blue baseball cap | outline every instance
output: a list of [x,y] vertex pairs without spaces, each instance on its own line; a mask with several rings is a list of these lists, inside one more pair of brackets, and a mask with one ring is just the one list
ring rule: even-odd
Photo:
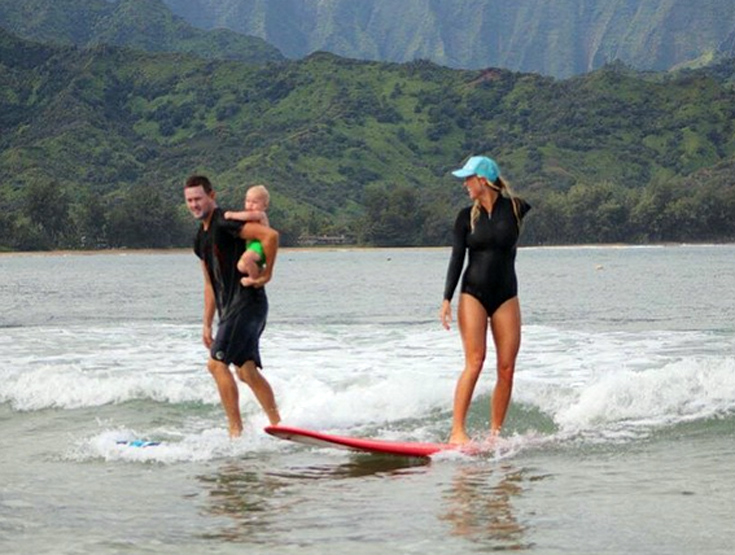
[[490,158],[483,156],[472,156],[467,161],[462,168],[451,172],[454,176],[463,179],[475,175],[486,178],[489,182],[495,182],[500,175],[500,169],[496,162]]

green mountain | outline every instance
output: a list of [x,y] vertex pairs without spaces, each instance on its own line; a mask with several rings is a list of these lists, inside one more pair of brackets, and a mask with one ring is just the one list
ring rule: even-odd
[[732,56],[733,30],[735,26],[735,2],[727,0],[414,0],[164,0],[173,10],[195,25],[205,28],[223,27],[265,39],[291,58],[299,58],[316,51],[327,51],[350,58],[403,62],[420,58],[456,68],[498,67],[553,76],[560,78],[588,72],[618,60],[640,70],[666,70],[678,65],[717,55]]
[[114,2],[99,0],[0,0],[0,26],[20,37],[43,42],[82,46],[91,46],[99,44],[118,45],[151,52],[174,52],[191,53],[205,58],[230,59],[259,64],[284,59],[278,50],[261,39],[244,35],[225,29],[206,31],[190,26],[184,19],[174,15],[161,0],[118,0]]
[[446,245],[456,210],[468,202],[459,183],[448,173],[471,153],[486,153],[497,159],[514,188],[534,206],[527,223],[524,240],[533,244],[626,241],[734,240],[735,186],[732,169],[735,152],[735,61],[729,60],[703,69],[641,75],[618,63],[566,81],[501,70],[461,71],[422,61],[400,64],[354,61],[321,52],[299,61],[254,65],[236,61],[210,60],[185,54],[155,54],[103,45],[87,48],[41,45],[0,31],[0,128],[0,169],[5,177],[0,184],[0,247],[8,249],[80,248],[104,246],[157,247],[188,245],[192,224],[182,201],[181,184],[192,172],[203,172],[214,179],[223,205],[240,206],[247,184],[266,183],[272,191],[271,224],[281,230],[284,244],[295,244],[302,234],[346,235],[359,243],[379,245]]

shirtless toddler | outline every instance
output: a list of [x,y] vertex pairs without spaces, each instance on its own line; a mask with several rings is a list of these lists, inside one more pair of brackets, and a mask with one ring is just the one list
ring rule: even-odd
[[[269,222],[266,214],[269,204],[270,196],[266,187],[262,185],[254,185],[247,190],[244,205],[244,211],[235,212],[229,211],[225,213],[225,218],[248,222],[255,222],[269,227]],[[263,267],[267,263],[261,242],[253,239],[246,242],[246,249],[237,264],[237,268],[244,276],[241,280],[241,284],[245,287],[252,286],[260,275]]]

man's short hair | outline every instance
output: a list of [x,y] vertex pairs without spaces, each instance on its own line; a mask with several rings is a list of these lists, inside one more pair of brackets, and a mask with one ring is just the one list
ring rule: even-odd
[[197,187],[201,186],[206,193],[209,194],[214,190],[210,181],[206,176],[200,175],[191,175],[186,181],[184,188],[190,188]]

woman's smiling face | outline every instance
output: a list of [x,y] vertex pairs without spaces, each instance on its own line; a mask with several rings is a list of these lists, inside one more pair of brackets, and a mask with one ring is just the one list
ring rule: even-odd
[[474,200],[478,198],[482,194],[484,185],[483,180],[476,175],[472,175],[464,179],[463,185],[467,190],[470,199]]

